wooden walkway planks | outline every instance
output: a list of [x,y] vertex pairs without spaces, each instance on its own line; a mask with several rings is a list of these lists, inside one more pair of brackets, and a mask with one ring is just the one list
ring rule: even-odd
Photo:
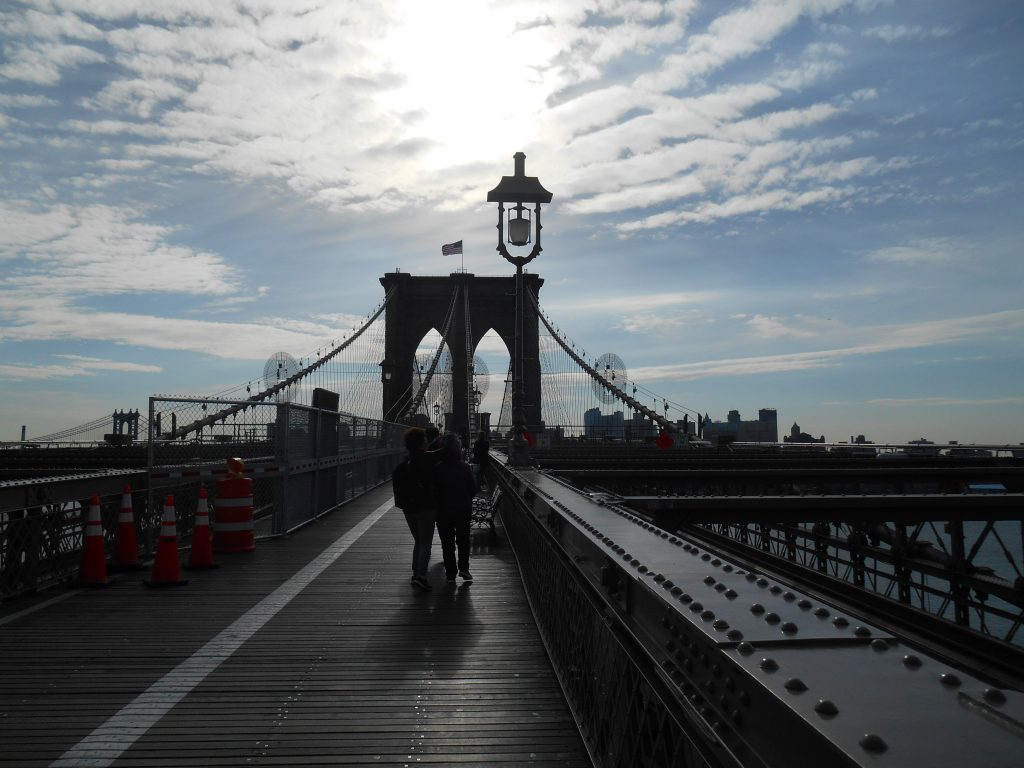
[[[392,509],[115,760],[114,766],[244,765],[326,765],[589,766],[589,761],[543,649],[507,544],[490,549],[483,534],[472,562],[474,585],[445,586],[436,538],[431,593],[417,594],[409,585],[411,541],[401,512]],[[110,589],[86,591],[0,627],[0,765],[47,766],[255,605],[389,497],[386,489],[379,489],[285,540],[260,542],[255,553],[218,558],[219,570],[188,573],[189,586],[148,591],[137,574],[122,576]]]

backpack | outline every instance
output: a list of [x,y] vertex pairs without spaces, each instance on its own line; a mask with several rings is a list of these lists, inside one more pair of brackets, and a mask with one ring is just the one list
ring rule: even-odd
[[416,504],[416,500],[419,493],[419,486],[410,460],[407,456],[402,463],[395,467],[392,476],[392,484],[395,506],[403,510],[410,509]]

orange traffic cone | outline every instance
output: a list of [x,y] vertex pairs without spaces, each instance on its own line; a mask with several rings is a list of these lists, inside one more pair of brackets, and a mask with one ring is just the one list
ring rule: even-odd
[[167,495],[165,502],[161,525],[161,531],[156,554],[150,578],[144,582],[151,587],[167,587],[185,585],[188,581],[180,579],[180,564],[177,544],[176,521],[173,495]]
[[106,569],[105,541],[98,494],[92,494],[87,519],[84,527],[79,579],[80,584],[87,586],[99,587],[106,586],[110,583]]
[[141,570],[144,566],[138,561],[138,546],[134,521],[130,486],[125,484],[118,521],[118,526],[111,566],[112,570]]
[[201,488],[199,494],[195,516],[189,564],[185,566],[188,570],[211,569],[219,567],[213,562],[212,539],[212,534],[209,521],[208,498],[205,488]]

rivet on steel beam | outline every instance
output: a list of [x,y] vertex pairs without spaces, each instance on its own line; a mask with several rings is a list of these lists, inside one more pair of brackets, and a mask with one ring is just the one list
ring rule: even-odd
[[781,620],[780,616],[774,612],[770,612],[765,615],[764,619],[767,623],[772,624],[778,624]]
[[736,687],[735,680],[731,677],[727,677],[725,681],[725,686],[726,690],[730,692],[734,692]]
[[673,536],[669,538],[670,543],[671,543],[675,544],[678,541],[676,537]]
[[710,585],[714,584],[717,581],[714,577],[709,575],[703,580],[705,584]]
[[708,695],[714,695],[716,688],[714,681],[710,680],[706,680],[703,684],[702,687],[706,690]]
[[709,621],[715,618],[714,612],[710,610],[704,610],[700,615],[704,621]]
[[703,610],[703,605],[699,602],[695,601],[689,606],[691,611],[695,612],[699,612]]
[[721,583],[718,583],[714,588],[716,591],[723,592],[728,588],[725,584]]
[[728,622],[723,619],[719,619],[714,622],[713,626],[716,630],[720,631],[724,631],[729,628]]
[[988,702],[995,704],[1004,704],[1007,700],[1005,695],[1002,690],[990,687],[986,689],[983,695]]
[[678,637],[680,633],[678,626],[674,625],[670,625],[669,630],[670,634],[674,637]]
[[724,594],[728,599],[732,600],[738,597],[738,593],[732,589],[728,589]]
[[640,565],[640,561],[636,558],[631,558],[630,563],[634,568],[639,566]]
[[838,708],[833,702],[827,699],[822,699],[817,702],[814,708],[816,712],[824,717],[833,717],[838,714]]
[[905,666],[912,669],[917,669],[922,666],[922,662],[920,658],[912,654],[908,654],[903,657],[902,661]]
[[746,691],[741,691],[738,696],[739,699],[742,704],[747,707],[750,707],[751,703],[750,694]]
[[711,564],[716,567],[721,565],[721,560],[716,558],[715,559],[711,561]]
[[795,623],[790,621],[791,622],[785,622],[781,625],[781,629],[783,633],[788,634],[795,634],[798,632],[798,628]]
[[659,584],[665,581],[665,576],[659,573],[654,576],[654,581]]
[[747,573],[745,577],[747,581],[748,581],[752,582],[756,580],[756,575],[752,573]]
[[723,570],[726,572],[732,572],[733,568],[731,565],[727,564],[723,566]]
[[682,546],[683,544],[684,543],[680,540],[678,540],[674,542],[676,546]]
[[962,683],[959,677],[953,673],[947,672],[941,675],[939,679],[943,685],[951,687],[959,687]]
[[766,657],[761,660],[759,667],[763,670],[767,672],[773,672],[778,670],[779,666],[777,662],[773,659],[769,657]]
[[879,652],[883,652],[888,651],[889,647],[888,643],[884,640],[880,638],[877,638],[871,641],[870,645],[874,650]]
[[764,614],[765,610],[764,606],[759,603],[754,603],[750,608],[751,613],[756,614],[754,615],[759,615]]
[[785,682],[784,687],[789,691],[793,693],[801,693],[807,690],[808,686],[799,678],[793,677],[795,678],[790,678]]
[[[682,593],[682,589],[677,586],[671,586],[671,594],[676,597]],[[664,585],[667,589],[670,582],[666,581],[665,585]]]
[[867,751],[880,753],[887,750],[887,744],[881,737],[875,734],[867,733],[859,741],[860,746]]
[[661,532],[660,536],[662,537],[660,538],[666,539],[669,537],[667,532]]
[[870,629],[862,626],[857,626],[854,631],[854,634],[859,637],[870,637],[871,633]]
[[770,592],[773,594],[777,595],[783,591],[781,587],[777,585],[775,585],[770,588]]
[[648,568],[646,566],[640,565],[638,569],[639,572],[643,574],[648,572]]
[[849,625],[849,621],[845,617],[839,616],[833,619],[833,625],[839,628],[844,628]]
[[767,587],[769,583],[768,580],[762,577],[757,580],[757,585],[763,587]]
[[683,593],[678,598],[681,602],[685,603],[689,603],[694,599],[688,593]]
[[820,607],[814,611],[815,615],[820,618],[827,618],[829,615],[829,611],[823,607]]
[[707,561],[711,559],[711,556],[706,553],[700,557],[702,560]]
[[740,643],[737,647],[738,652],[745,656],[753,654],[755,649],[751,643],[745,641]]
[[742,725],[743,720],[741,712],[737,709],[735,709],[730,713],[730,717],[734,724],[738,725]]
[[798,607],[804,610],[808,610],[812,607],[812,603],[806,599],[802,599],[797,603]]
[[661,622],[664,627],[669,628],[671,624],[670,618],[668,614],[665,614],[662,618]]
[[731,629],[727,634],[727,638],[732,641],[737,641],[742,639],[743,635],[741,631],[736,629]]

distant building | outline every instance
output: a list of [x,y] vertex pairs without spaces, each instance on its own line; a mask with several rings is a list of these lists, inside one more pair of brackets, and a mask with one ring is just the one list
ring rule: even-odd
[[623,414],[620,410],[610,414],[604,414],[597,408],[590,408],[584,414],[585,438],[598,440],[603,439],[625,439],[625,428]]
[[791,428],[790,435],[783,438],[783,441],[787,443],[825,443],[825,438],[823,435],[819,438],[815,438],[810,434],[802,432],[798,424],[795,421]]
[[722,442],[732,441],[741,442],[778,442],[777,414],[775,409],[764,408],[759,410],[757,420],[742,420],[740,414],[737,410],[729,411],[726,422],[713,422],[705,420],[703,437],[708,440]]
[[604,414],[597,408],[591,408],[584,413],[585,438],[596,440],[614,440],[641,441],[655,438],[660,430],[640,413],[634,413],[631,418],[625,419],[622,411],[617,411],[611,414]]

